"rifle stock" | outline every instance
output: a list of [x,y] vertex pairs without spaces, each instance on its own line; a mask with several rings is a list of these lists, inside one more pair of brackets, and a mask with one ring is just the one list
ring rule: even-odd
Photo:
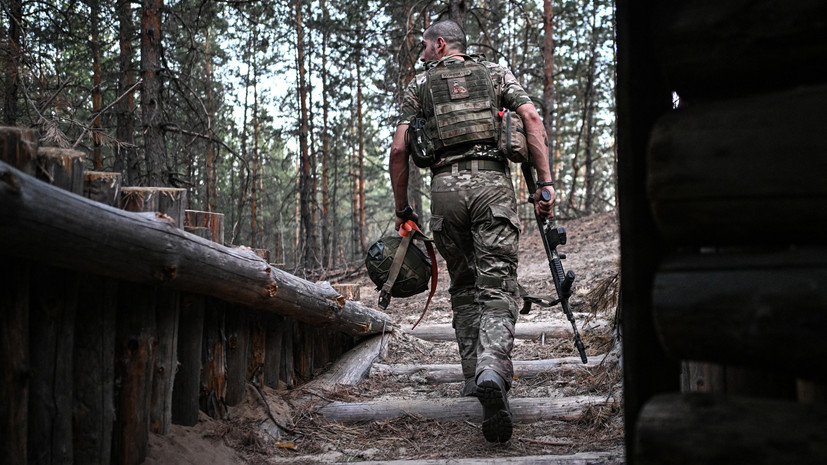
[[[558,253],[557,246],[566,244],[566,235],[565,228],[561,226],[552,227],[548,219],[537,214],[535,209],[535,217],[547,256],[558,299],[547,304],[548,307],[560,303],[563,311],[572,326],[574,337],[574,344],[578,351],[582,362],[587,364],[587,358],[584,345],[580,337],[575,320],[569,306],[569,298],[572,293],[571,288],[576,275],[571,271],[565,272],[561,261],[566,257]],[[526,182],[529,195],[529,202],[533,205],[535,201],[534,195],[537,190],[533,167],[530,163],[522,163],[521,168]],[[540,300],[527,300],[523,313],[527,313],[532,302],[540,303]]]

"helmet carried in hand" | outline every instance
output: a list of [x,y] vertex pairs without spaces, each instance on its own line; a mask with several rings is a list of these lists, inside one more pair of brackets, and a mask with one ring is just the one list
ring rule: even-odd
[[[427,290],[431,276],[431,260],[425,253],[411,242],[408,248],[398,275],[390,292],[393,297],[408,297],[418,294]],[[372,281],[377,286],[377,290],[381,289],[388,278],[395,254],[403,238],[397,234],[391,234],[376,241],[369,247],[365,262],[368,273]]]

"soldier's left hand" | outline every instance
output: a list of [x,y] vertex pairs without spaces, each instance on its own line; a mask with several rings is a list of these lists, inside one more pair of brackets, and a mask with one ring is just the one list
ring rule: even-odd
[[[553,209],[556,199],[556,194],[553,186],[545,186],[537,189],[534,198],[535,213],[541,217],[552,218],[553,216]],[[547,201],[542,198],[543,191],[548,192],[550,199]]]

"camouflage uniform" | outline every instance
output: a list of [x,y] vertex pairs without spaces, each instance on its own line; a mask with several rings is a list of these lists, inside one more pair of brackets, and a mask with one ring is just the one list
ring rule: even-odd
[[[473,169],[459,170],[457,166],[433,176],[431,184],[431,230],[438,249],[446,262],[451,279],[450,291],[453,314],[453,321],[467,387],[473,387],[473,381],[483,370],[492,369],[502,377],[509,387],[514,374],[510,356],[513,346],[515,326],[520,305],[517,278],[518,244],[521,227],[516,208],[516,199],[507,162],[495,146],[475,145],[444,155],[431,169],[441,168],[469,159],[502,161],[505,171]],[[532,101],[510,71],[494,63],[485,62],[493,81],[499,108],[515,109]],[[427,85],[424,71],[407,86],[398,123],[407,124],[418,113]]]

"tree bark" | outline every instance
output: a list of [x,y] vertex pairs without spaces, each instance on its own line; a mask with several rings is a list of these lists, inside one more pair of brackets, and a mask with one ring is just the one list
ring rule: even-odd
[[[138,185],[142,177],[140,163],[137,152],[134,146],[134,92],[130,92],[116,104],[117,125],[116,134],[118,142],[115,171],[122,171],[125,185]],[[134,49],[133,42],[135,34],[130,0],[117,0],[117,6],[119,43],[120,47],[118,92],[120,96],[134,85],[134,71],[133,67]]]
[[92,120],[90,134],[93,141],[93,166],[95,170],[103,170],[102,142],[102,135],[101,118],[100,113],[102,108],[101,69],[100,22],[100,2],[97,0],[86,0],[90,10],[90,47],[92,55],[92,80],[93,84],[92,93],[92,113],[97,116]]
[[301,262],[305,270],[317,269],[318,261],[315,253],[316,247],[313,240],[314,236],[313,231],[315,227],[312,221],[311,210],[313,206],[312,194],[311,164],[308,143],[308,124],[307,87],[305,73],[305,63],[304,32],[302,14],[303,4],[301,0],[296,0],[296,27],[297,43],[296,47],[298,71],[298,92],[300,112],[299,129],[300,157],[301,161],[299,186],[300,190],[301,255]]
[[23,0],[10,0],[7,8],[4,8],[8,17],[8,48],[7,52],[8,56],[7,66],[5,70],[4,115],[4,123],[10,126],[14,126],[17,121],[17,103],[18,97],[19,75],[22,49],[21,45],[22,33],[22,29],[21,24],[22,20]]
[[168,181],[168,176],[165,141],[163,130],[164,118],[162,99],[162,81],[161,72],[162,38],[161,30],[162,24],[163,0],[142,0],[143,10],[141,33],[141,72],[143,79],[141,97],[142,120],[144,135],[144,142],[149,186],[164,186]]

